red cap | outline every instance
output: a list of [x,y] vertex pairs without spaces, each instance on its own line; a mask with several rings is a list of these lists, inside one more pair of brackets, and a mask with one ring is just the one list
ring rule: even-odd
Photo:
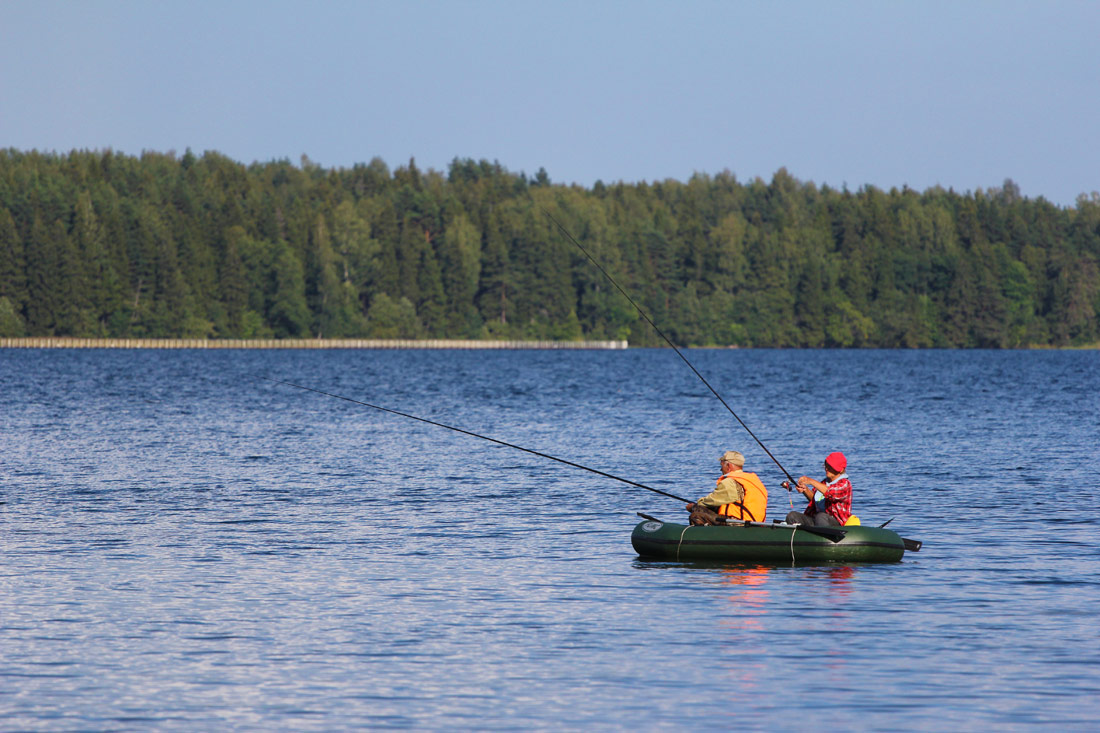
[[845,456],[840,452],[833,452],[828,455],[825,460],[825,465],[830,468],[838,472],[843,473],[846,469],[847,462]]

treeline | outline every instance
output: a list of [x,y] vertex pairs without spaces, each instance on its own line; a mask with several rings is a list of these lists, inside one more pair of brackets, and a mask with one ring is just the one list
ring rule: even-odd
[[549,219],[554,216],[608,270],[670,338],[680,344],[818,347],[1002,347],[1089,344],[1100,341],[1100,196],[1082,197],[1073,209],[1025,198],[1010,180],[998,189],[961,194],[946,190],[841,190],[800,182],[781,168],[770,181],[739,182],[730,172],[678,181],[581,187],[554,185],[542,169],[532,179],[487,161],[455,160],[446,172],[419,170],[413,161],[392,171],[379,159],[347,169],[323,169],[305,159],[243,165],[216,153],[122,155],[109,151],[54,154],[0,150],[0,336],[255,338],[312,337],[538,339],[629,339],[635,346],[662,343],[631,306]]

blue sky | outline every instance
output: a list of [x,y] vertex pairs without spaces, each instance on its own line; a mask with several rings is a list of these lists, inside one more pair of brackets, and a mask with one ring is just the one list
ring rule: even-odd
[[1072,207],[1078,195],[1100,190],[1100,2],[927,1],[737,2],[502,1],[434,2],[158,2],[0,0],[0,147],[57,151],[112,148],[118,152],[216,150],[241,162],[309,158],[325,167],[349,167],[377,156],[394,168],[414,157],[420,167],[444,170],[454,157],[493,160],[530,176],[544,166],[554,182],[649,181],[730,170],[741,180],[770,176],[782,166],[799,179],[835,186],[990,188],[1012,177],[1024,194]]

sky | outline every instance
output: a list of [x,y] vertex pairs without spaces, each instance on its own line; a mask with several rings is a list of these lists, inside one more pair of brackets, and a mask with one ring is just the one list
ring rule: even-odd
[[961,192],[1000,187],[1011,178],[1025,196],[1068,206],[1100,186],[1100,2],[985,0],[859,0],[742,2],[615,0],[236,1],[0,0],[0,148],[47,151],[106,150],[129,154],[214,150],[243,163],[307,157],[323,167],[346,168],[379,157],[393,169],[415,159],[418,168],[445,171],[454,158],[497,161],[508,170],[532,176],[543,167],[555,183],[677,180],[729,170],[741,181],[770,177],[783,166],[795,178],[837,188],[946,187]]

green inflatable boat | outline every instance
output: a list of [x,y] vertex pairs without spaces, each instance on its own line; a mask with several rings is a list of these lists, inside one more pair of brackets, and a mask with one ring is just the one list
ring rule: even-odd
[[782,523],[736,523],[718,526],[694,526],[665,522],[648,517],[634,528],[631,539],[634,548],[641,557],[685,561],[845,563],[883,563],[900,561],[907,550],[920,550],[921,542],[903,538],[889,529],[868,526],[816,527],[810,528]]

